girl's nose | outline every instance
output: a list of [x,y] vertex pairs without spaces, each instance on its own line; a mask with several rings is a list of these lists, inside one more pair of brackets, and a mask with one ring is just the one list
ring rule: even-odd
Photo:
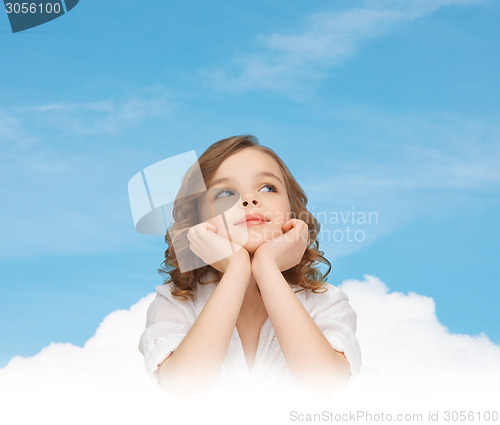
[[[259,205],[259,201],[258,200],[254,198],[250,198],[251,200],[250,202],[254,205],[256,206]],[[246,199],[244,199],[242,205],[245,207],[249,205],[249,201]]]

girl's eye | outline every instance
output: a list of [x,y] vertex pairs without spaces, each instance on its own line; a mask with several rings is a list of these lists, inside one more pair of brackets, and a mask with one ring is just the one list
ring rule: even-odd
[[268,184],[264,185],[261,189],[261,190],[266,188],[269,189],[264,191],[273,192],[277,192],[277,190],[275,186],[271,184]]
[[214,199],[218,199],[234,195],[234,194],[231,190],[225,189],[221,189],[223,190],[218,191]]

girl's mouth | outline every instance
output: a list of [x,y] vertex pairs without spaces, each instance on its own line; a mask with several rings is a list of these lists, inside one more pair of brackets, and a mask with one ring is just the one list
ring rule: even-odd
[[240,225],[253,226],[258,225],[265,224],[271,220],[265,218],[262,214],[247,214],[247,215],[235,223],[235,225]]
[[264,224],[268,223],[267,222],[266,220],[262,220],[256,219],[258,220],[252,219],[254,220],[248,220],[243,223],[246,224],[247,227]]

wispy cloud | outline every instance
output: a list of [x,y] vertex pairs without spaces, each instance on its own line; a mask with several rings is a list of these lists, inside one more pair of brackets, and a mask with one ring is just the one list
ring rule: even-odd
[[[500,128],[497,116],[471,117],[462,114],[449,112],[430,113],[426,115],[416,113],[392,114],[361,108],[349,111],[347,108],[337,113],[345,119],[363,124],[363,134],[356,133],[350,136],[368,138],[365,146],[376,146],[376,152],[369,150],[369,156],[360,151],[355,156],[343,158],[330,164],[335,166],[332,178],[345,184],[374,189],[372,188],[433,189],[489,189],[498,188],[500,183],[500,170],[497,165],[500,161]],[[327,179],[327,185],[333,182]]]
[[24,129],[21,120],[12,115],[7,113],[0,108],[0,149],[6,149],[7,144],[11,145],[13,144],[16,148],[23,149],[27,148],[36,142],[36,136],[27,133]]
[[109,101],[102,101],[94,103],[52,103],[45,105],[39,106],[35,106],[27,108],[25,110],[46,112],[47,111],[79,111],[99,111],[111,113],[117,108],[112,102],[108,100]]
[[226,64],[204,69],[201,74],[215,87],[222,90],[239,91],[260,89],[286,93],[291,96],[302,88],[300,82],[320,80],[328,75],[328,69],[338,65],[356,52],[362,44],[374,38],[382,36],[399,23],[416,19],[430,13],[444,6],[459,5],[473,5],[483,2],[479,0],[375,0],[362,2],[360,6],[338,11],[314,13],[307,17],[302,24],[302,30],[294,33],[282,33],[262,34],[257,37],[256,45],[249,47],[249,54],[234,57]]
[[159,94],[145,97],[136,96],[123,99],[108,99],[95,102],[81,103],[51,103],[22,109],[22,111],[35,114],[35,119],[42,120],[47,125],[70,133],[74,135],[94,135],[99,134],[110,135],[123,133],[128,128],[139,123],[148,118],[161,118],[169,116],[176,105],[164,95]]
[[[322,221],[325,232],[323,242],[332,256],[347,255],[418,219],[454,215],[459,211],[465,212],[473,208],[477,211],[493,206],[491,193],[498,193],[500,186],[500,129],[498,116],[476,118],[448,112],[423,115],[415,113],[399,114],[364,108],[349,109],[343,108],[330,114],[348,126],[347,133],[337,135],[331,142],[332,148],[328,155],[321,156],[314,165],[315,169],[309,169],[301,180],[315,213],[337,211],[345,213],[353,211],[357,214],[375,211],[378,215],[378,221],[365,226],[350,226],[351,229],[360,228],[365,232],[366,238],[359,242],[331,241],[326,232],[346,228],[349,223],[337,225]],[[352,150],[334,147],[355,145],[358,140],[364,141]]]
[[[0,151],[2,158],[0,194],[2,201],[0,220],[3,224],[0,258],[32,255],[42,252],[49,255],[106,252],[114,249],[134,234],[127,197],[126,182],[137,171],[136,167],[127,168],[131,163],[149,155],[150,151],[147,146],[140,148],[134,140],[127,139],[127,133],[151,119],[161,119],[169,114],[174,106],[159,90],[160,94],[130,97],[122,100],[106,99],[88,103],[54,103],[0,111]],[[120,135],[119,148],[111,141],[111,137]]]

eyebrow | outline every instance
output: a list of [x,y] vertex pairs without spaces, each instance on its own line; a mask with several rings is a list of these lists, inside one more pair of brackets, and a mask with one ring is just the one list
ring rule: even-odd
[[[264,171],[263,171],[253,175],[256,177],[271,177],[277,179],[283,186],[283,183],[279,177],[278,177],[274,174],[270,172]],[[213,180],[209,186],[210,187],[211,187],[216,184],[221,183],[228,182],[226,181],[231,181],[232,179],[228,177],[224,177],[217,179]]]

